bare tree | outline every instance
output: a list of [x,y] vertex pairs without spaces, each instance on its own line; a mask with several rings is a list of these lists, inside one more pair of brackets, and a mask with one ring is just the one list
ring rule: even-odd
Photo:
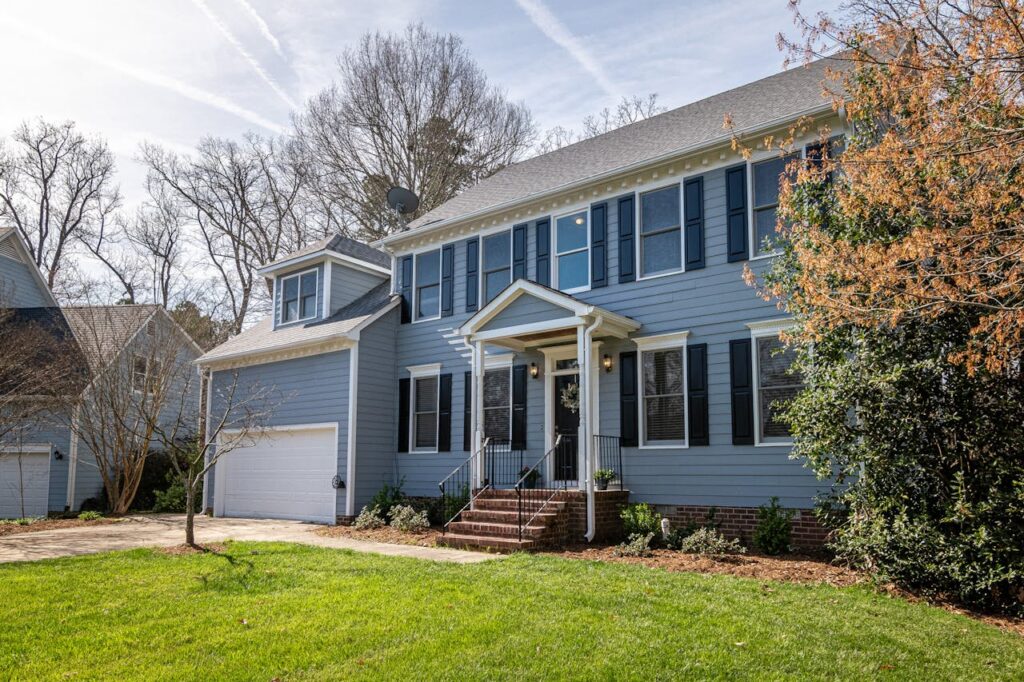
[[325,203],[352,221],[362,239],[380,238],[401,227],[400,220],[387,209],[385,194],[389,187],[402,184],[421,197],[417,216],[429,211],[472,184],[517,160],[529,147],[536,133],[526,105],[510,102],[500,90],[488,84],[486,76],[467,51],[459,36],[434,34],[419,24],[409,26],[403,34],[365,34],[356,48],[346,51],[338,61],[339,81],[313,97],[295,121],[297,135],[314,166],[317,187]]
[[666,108],[658,104],[658,94],[651,93],[644,97],[634,95],[630,97],[623,97],[613,110],[607,107],[595,114],[589,115],[582,120],[582,130],[578,132],[559,126],[548,130],[537,147],[538,153],[546,153],[611,131],[616,129],[651,117],[664,112]]
[[0,218],[13,223],[28,244],[35,263],[46,273],[48,286],[53,290],[66,257],[77,241],[85,238],[99,220],[119,203],[119,194],[114,182],[115,167],[113,157],[103,139],[87,137],[78,131],[73,122],[53,123],[41,119],[19,125],[8,143],[0,142]]

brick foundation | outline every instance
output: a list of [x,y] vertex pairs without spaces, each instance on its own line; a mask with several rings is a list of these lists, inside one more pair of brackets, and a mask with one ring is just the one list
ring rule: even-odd
[[[607,490],[609,491],[595,491],[595,542],[616,542],[621,539],[623,532],[622,521],[620,515],[621,509],[629,503],[629,491]],[[572,491],[567,494],[569,516],[568,521],[568,529],[569,541],[576,542],[583,540],[587,530],[586,495],[585,491]]]
[[[756,526],[758,509],[741,507],[716,507],[691,505],[673,506],[658,505],[658,511],[671,522],[673,527],[689,524],[703,524],[708,522],[710,512],[714,508],[714,524],[727,537],[738,538],[746,545],[751,545],[753,533]],[[827,530],[819,524],[812,510],[797,509],[792,521],[791,543],[794,547],[811,548],[819,548],[826,542],[828,534]]]

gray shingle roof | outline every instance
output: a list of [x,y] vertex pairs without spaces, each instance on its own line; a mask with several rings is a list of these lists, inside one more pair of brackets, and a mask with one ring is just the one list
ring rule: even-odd
[[198,363],[205,364],[232,357],[269,352],[283,348],[310,344],[334,338],[343,338],[372,316],[379,312],[399,297],[390,294],[390,282],[384,282],[324,320],[277,329],[273,328],[272,318],[268,317],[200,357]]
[[151,304],[137,305],[89,306],[62,308],[63,312],[75,336],[91,367],[94,371],[106,366],[125,346],[141,327],[161,306]]
[[390,268],[390,257],[383,252],[371,247],[364,243],[340,234],[334,234],[311,244],[274,261],[266,266],[269,267],[324,250],[334,251],[371,264],[383,267]]
[[822,87],[827,68],[842,69],[847,62],[825,59],[798,67],[669,111],[653,117],[509,166],[410,223],[409,229],[421,228],[433,223],[483,211],[602,175],[638,163],[729,139],[729,132],[723,129],[724,116],[730,115],[737,130],[765,125],[775,121],[795,118],[809,111],[828,106]]

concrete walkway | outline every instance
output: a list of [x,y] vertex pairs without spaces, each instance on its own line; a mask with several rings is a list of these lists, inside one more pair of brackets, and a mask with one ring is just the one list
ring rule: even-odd
[[[184,515],[161,515],[130,516],[117,523],[24,533],[0,537],[0,563],[46,559],[150,546],[167,547],[182,544],[184,539]],[[321,536],[315,532],[320,526],[297,521],[214,518],[197,515],[195,533],[197,542],[201,544],[230,540],[269,541],[288,542],[388,555],[467,564],[496,559],[498,555],[441,548],[400,545]]]

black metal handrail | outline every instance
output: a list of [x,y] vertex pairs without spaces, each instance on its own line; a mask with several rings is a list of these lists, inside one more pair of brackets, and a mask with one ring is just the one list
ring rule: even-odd
[[615,477],[608,482],[610,486],[615,481],[620,491],[624,489],[624,475],[621,442],[621,438],[617,436],[595,435],[593,437],[596,456],[597,470],[608,469],[615,473]]
[[511,488],[517,483],[524,471],[524,451],[520,448],[513,448],[511,441],[504,439],[492,439],[485,448],[484,459],[485,484],[493,488]]
[[[545,488],[541,488],[537,485],[544,476],[544,472],[549,468],[548,461],[553,458],[562,440],[562,436],[558,435],[553,446],[532,467],[524,468],[522,474],[515,485],[517,496],[517,504],[518,538],[522,542],[524,529],[532,522],[558,493],[568,489],[569,482],[565,480],[559,481],[548,481],[551,485]],[[531,505],[537,505],[531,516],[524,521]]]
[[489,483],[485,480],[484,484],[479,490],[473,491],[473,462],[487,449],[490,439],[485,438],[481,448],[472,454],[439,483],[441,494],[442,517],[443,521],[442,534],[446,533],[448,525],[464,512],[480,494],[489,487]]

